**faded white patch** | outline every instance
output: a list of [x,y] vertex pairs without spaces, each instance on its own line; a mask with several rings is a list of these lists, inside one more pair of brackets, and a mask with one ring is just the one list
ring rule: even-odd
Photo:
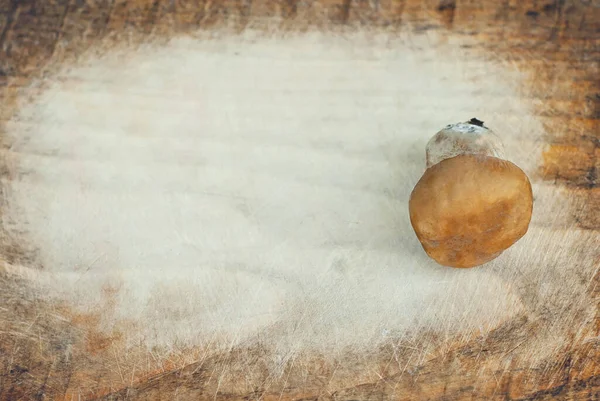
[[531,174],[535,172],[542,129],[528,105],[519,100],[520,75],[460,52],[455,44],[441,45],[431,36],[392,38],[387,36],[306,34],[298,36],[249,39],[239,36],[175,40],[164,46],[146,46],[128,53],[115,50],[67,67],[44,82],[47,88],[9,122],[7,136],[15,179],[4,182],[7,205],[4,228],[22,243],[35,248],[40,271],[35,274],[48,296],[61,298],[84,311],[98,310],[107,287],[116,289],[116,314],[104,316],[106,329],[122,318],[138,324],[130,339],[152,345],[168,344],[227,346],[256,341],[287,354],[303,350],[338,352],[347,348],[366,349],[426,330],[448,335],[486,331],[522,311],[534,315],[541,305],[550,301],[576,306],[581,290],[570,297],[555,297],[558,283],[575,291],[582,288],[570,259],[578,257],[580,273],[589,271],[589,262],[569,250],[582,238],[555,229],[568,220],[564,201],[545,185],[534,181],[536,204],[530,232],[516,245],[486,267],[464,270],[440,267],[426,257],[411,228],[406,207],[409,194],[425,169],[425,146],[430,137],[448,124],[478,116],[503,137],[509,159]]

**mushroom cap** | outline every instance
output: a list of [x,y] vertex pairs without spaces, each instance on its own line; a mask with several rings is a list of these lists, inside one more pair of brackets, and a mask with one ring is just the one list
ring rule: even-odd
[[512,162],[491,156],[464,154],[443,160],[427,169],[411,193],[409,204],[410,220],[418,238],[427,254],[441,265],[456,267],[474,267],[490,261],[512,245],[527,232],[533,210],[533,196],[530,181],[524,172]]

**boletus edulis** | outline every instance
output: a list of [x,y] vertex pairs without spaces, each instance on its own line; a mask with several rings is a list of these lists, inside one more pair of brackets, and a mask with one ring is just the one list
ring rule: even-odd
[[441,265],[462,268],[474,267],[491,261],[526,234],[531,219],[533,207],[532,187],[526,174],[517,166],[504,158],[503,146],[499,138],[479,120],[473,119],[467,122],[449,125],[432,137],[426,147],[427,169],[412,191],[409,202],[410,220],[416,234],[426,253]]

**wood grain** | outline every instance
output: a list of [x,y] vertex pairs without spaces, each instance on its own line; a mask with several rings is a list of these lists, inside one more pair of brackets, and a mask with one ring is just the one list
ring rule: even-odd
[[[568,189],[578,200],[570,213],[575,224],[585,230],[600,231],[600,4],[597,0],[499,1],[454,0],[326,0],[316,1],[270,0],[177,1],[163,0],[45,0],[4,0],[0,2],[0,78],[3,106],[0,115],[5,122],[14,111],[17,91],[34,77],[42,76],[53,63],[74,58],[93,44],[126,41],[157,40],[201,28],[212,29],[229,23],[239,30],[248,26],[300,30],[311,27],[332,30],[363,26],[391,30],[410,24],[415,31],[449,29],[466,38],[493,58],[513,62],[520,68],[532,72],[531,92],[538,104],[538,118],[546,124],[548,148],[539,175],[546,180]],[[148,400],[173,399],[355,400],[414,399],[445,400],[600,400],[600,315],[590,321],[581,321],[581,330],[597,340],[581,341],[579,336],[564,346],[563,353],[535,367],[519,364],[519,348],[526,346],[542,322],[522,318],[511,322],[478,339],[439,347],[434,336],[427,338],[434,356],[409,375],[381,369],[381,379],[333,392],[326,389],[340,366],[351,372],[366,368],[350,355],[336,366],[323,366],[316,360],[305,377],[293,377],[286,383],[277,383],[265,373],[262,387],[231,392],[212,379],[213,373],[230,369],[236,355],[222,355],[190,364],[183,354],[194,354],[190,349],[165,357],[159,365],[151,363],[127,385],[115,378],[115,364],[128,364],[136,355],[114,357],[113,353],[121,340],[117,335],[108,337],[97,330],[97,317],[76,315],[63,306],[41,302],[28,288],[25,281],[0,273],[0,399],[143,399]],[[600,305],[600,272],[589,287],[591,296]],[[397,356],[397,350],[383,349],[373,359],[387,362]],[[10,262],[20,258],[19,244],[12,244],[4,258]],[[74,392],[74,383],[88,390],[85,394]],[[107,308],[111,308],[110,289],[107,289]],[[247,349],[248,356],[260,351]]]

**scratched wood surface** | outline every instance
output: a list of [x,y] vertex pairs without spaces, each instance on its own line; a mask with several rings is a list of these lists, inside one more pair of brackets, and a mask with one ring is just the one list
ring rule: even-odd
[[[157,40],[181,33],[228,24],[240,30],[247,26],[275,25],[279,29],[335,29],[368,26],[391,30],[408,24],[419,31],[447,29],[471,39],[491,56],[513,61],[521,68],[535,72],[536,79],[530,83],[533,95],[539,100],[538,118],[545,124],[549,146],[539,173],[543,179],[569,189],[578,202],[570,213],[574,222],[583,229],[600,231],[600,7],[598,0],[513,0],[491,1],[463,0],[331,0],[309,1],[283,0],[225,0],[221,1],[119,0],[0,0],[0,79],[3,106],[0,115],[4,122],[14,110],[15,91],[35,77],[42,76],[48,63],[76,57],[81,51],[100,41],[135,41],[150,37]],[[398,374],[330,393],[327,389],[328,372],[289,382],[282,387],[258,388],[246,393],[221,392],[209,375],[230,361],[222,356],[201,363],[182,363],[175,358],[163,364],[161,370],[144,372],[129,384],[114,388],[105,377],[112,343],[119,340],[94,332],[94,317],[81,317],[28,296],[25,283],[16,278],[0,274],[0,399],[77,399],[73,383],[88,385],[84,399],[287,399],[383,400],[403,393],[403,399],[455,400],[464,399],[538,400],[600,400],[600,341],[565,343],[564,352],[545,362],[544,368],[525,366],[507,362],[539,324],[523,318],[507,323],[482,339],[445,348],[445,353],[419,367],[417,377]],[[600,333],[600,315],[581,328],[597,338]],[[477,377],[478,385],[475,393],[472,372],[485,366],[488,373]],[[600,286],[590,286],[591,295],[600,307]],[[10,250],[3,258],[10,260]],[[594,280],[600,284],[600,273]]]

